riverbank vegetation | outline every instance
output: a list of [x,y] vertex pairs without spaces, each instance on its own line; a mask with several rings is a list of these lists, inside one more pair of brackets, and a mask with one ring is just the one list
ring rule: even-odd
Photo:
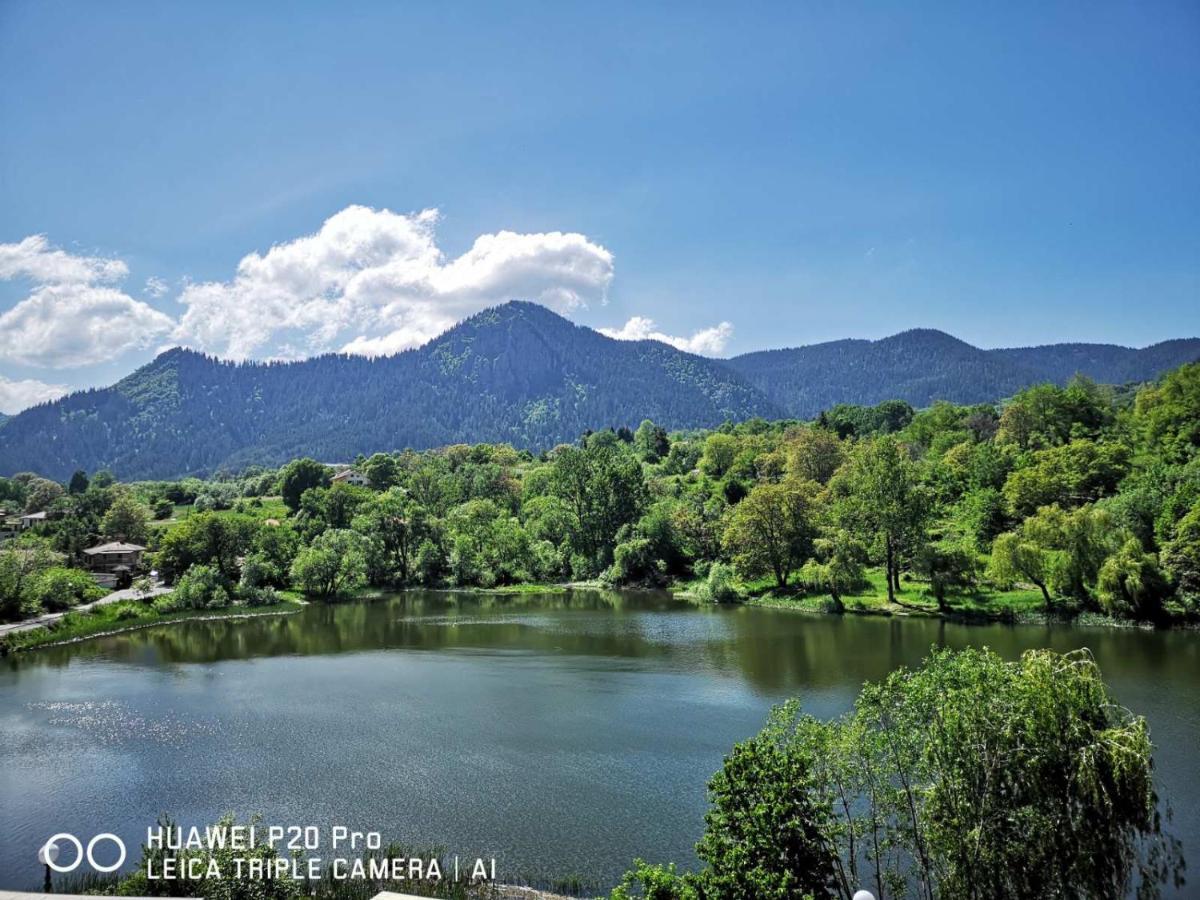
[[1074,896],[1120,900],[1135,886],[1139,897],[1159,896],[1162,886],[1180,887],[1184,867],[1179,842],[1164,831],[1161,804],[1154,791],[1150,736],[1145,721],[1113,703],[1089,654],[1030,650],[1018,662],[1005,662],[988,650],[936,651],[919,670],[896,670],[882,684],[866,684],[850,714],[829,723],[804,715],[795,701],[776,709],[762,733],[736,746],[709,784],[710,804],[697,853],[704,867],[692,874],[638,860],[611,899],[696,900],[703,898],[851,898],[858,889],[869,888],[877,898],[1034,898]]
[[910,611],[991,616],[1096,614],[1159,624],[1194,621],[1200,613],[1200,364],[1191,364],[1141,388],[1113,388],[1078,379],[1063,387],[1041,384],[997,406],[937,404],[919,411],[898,400],[871,407],[837,405],[810,422],[752,420],[707,431],[669,433],[652,422],[596,432],[537,456],[505,445],[456,445],[435,450],[377,453],[340,467],[299,458],[277,471],[258,469],[200,479],[120,485],[105,473],[78,473],[65,487],[28,473],[0,480],[0,498],[27,509],[46,508],[47,521],[0,550],[0,614],[11,620],[73,597],[28,586],[50,569],[78,564],[81,550],[102,537],[144,541],[160,578],[209,603],[243,594],[295,589],[320,599],[405,586],[495,588],[599,579],[614,586],[682,586],[695,596],[720,602],[739,599],[828,610]]

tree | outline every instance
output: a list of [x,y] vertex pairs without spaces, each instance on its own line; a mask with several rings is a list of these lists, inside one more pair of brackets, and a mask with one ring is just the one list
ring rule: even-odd
[[1057,559],[1054,548],[1044,546],[1018,531],[1001,534],[995,539],[987,571],[987,578],[998,584],[1008,586],[1022,579],[1040,589],[1047,610],[1055,605],[1048,588]]
[[68,493],[75,495],[84,493],[88,489],[89,483],[85,470],[76,470],[73,474],[68,485]]
[[27,483],[25,487],[25,511],[29,513],[45,511],[61,496],[65,493],[61,484],[41,477],[34,476]]
[[299,509],[302,496],[307,489],[319,487],[328,487],[331,480],[329,468],[309,458],[300,458],[289,463],[280,470],[280,489],[284,502],[293,513]]
[[1089,506],[1066,512],[1056,505],[1042,508],[1023,522],[1016,531],[1003,534],[996,538],[987,572],[989,578],[1000,585],[1023,579],[1039,588],[1049,609],[1053,604],[1051,591],[1088,603],[1101,566],[1107,557],[1124,542],[1126,535],[1115,527],[1107,511]]
[[1030,651],[1012,663],[985,649],[936,650],[919,669],[894,671],[884,682],[865,685],[851,713],[830,723],[804,715],[795,700],[776,710],[761,734],[735,747],[710,783],[710,808],[697,852],[705,867],[687,875],[640,863],[612,896],[626,900],[639,885],[647,896],[666,898],[850,898],[853,889],[869,885],[878,897],[965,898],[1021,900],[1050,897],[1124,898],[1137,880],[1138,896],[1153,896],[1183,872],[1179,843],[1162,829],[1147,723],[1114,703],[1089,652]]
[[703,896],[752,900],[785,900],[789,898],[849,896],[832,836],[835,832],[834,791],[822,774],[830,730],[814,719],[799,716],[795,704],[776,710],[765,729],[756,736],[735,746],[708,785],[710,807],[705,816],[705,830],[697,846],[697,856],[708,866],[700,880]]
[[1057,504],[1065,508],[1091,502],[1113,492],[1129,469],[1129,450],[1119,443],[1097,443],[1090,440],[1076,440],[1066,444],[1034,453],[1029,464],[1012,472],[1004,484],[1003,493],[1012,510],[1019,516],[1029,515],[1040,507]]
[[733,464],[739,448],[738,439],[732,435],[717,432],[709,435],[705,441],[700,461],[700,467],[703,472],[713,478],[722,478]]
[[643,460],[653,463],[657,462],[667,456],[670,450],[670,441],[666,430],[647,419],[642,421],[635,433],[633,442],[636,450]]
[[310,546],[300,551],[292,565],[291,574],[293,581],[307,594],[323,599],[331,599],[354,587],[361,585],[366,579],[366,562],[361,536],[352,531],[344,529],[330,529],[317,536]]
[[801,570],[800,577],[805,585],[830,593],[834,612],[843,612],[845,608],[842,599],[842,594],[860,587],[864,583],[863,564],[867,557],[866,548],[850,533],[842,529],[831,529],[826,535],[814,541],[814,558],[808,561]]
[[148,515],[144,506],[126,489],[113,488],[113,499],[101,522],[101,533],[107,538],[141,544],[148,540]]
[[1164,546],[1162,556],[1163,565],[1176,581],[1180,593],[1185,598],[1192,600],[1200,597],[1200,505],[1197,505],[1179,521],[1174,531],[1174,535]]
[[[202,512],[195,513],[169,528],[161,540],[155,563],[163,579],[170,585],[195,564],[212,565],[228,583],[236,582],[240,575],[238,559],[246,554],[254,544],[259,527],[257,522],[246,514]],[[263,531],[277,530],[264,527]]]
[[858,443],[847,464],[831,485],[836,501],[835,516],[840,526],[851,532],[871,536],[884,564],[889,602],[893,602],[900,587],[899,578],[903,554],[913,552],[924,537],[924,527],[930,512],[928,494],[919,483],[915,466],[904,447],[893,436],[883,436]]
[[771,572],[779,588],[786,588],[790,573],[801,565],[811,551],[816,531],[814,507],[817,487],[814,483],[790,480],[779,484],[765,483],[755,486],[746,498],[732,509],[723,534],[723,544],[742,573],[751,577]]
[[1169,592],[1169,586],[1158,567],[1158,563],[1154,556],[1143,551],[1137,538],[1128,538],[1116,553],[1107,558],[1099,570],[1097,581],[1097,594],[1104,609],[1109,613],[1136,619],[1154,621],[1162,616],[1162,602]]
[[1135,403],[1135,421],[1148,445],[1165,456],[1169,461],[1183,462],[1195,455],[1200,446],[1200,363],[1189,363],[1167,374],[1159,384],[1139,391]]
[[606,443],[593,443],[583,449],[564,447],[555,450],[548,487],[549,492],[564,501],[570,520],[568,536],[572,550],[586,562],[591,574],[601,571],[611,563],[617,533],[621,526],[637,521],[645,504],[646,487],[640,464],[618,446]]
[[231,600],[228,584],[219,571],[213,566],[198,564],[188,569],[178,581],[170,596],[170,605],[177,609],[197,609],[216,608],[228,606]]
[[429,531],[424,509],[409,498],[404,489],[393,487],[366,502],[359,510],[352,527],[365,538],[369,580],[374,584],[406,584],[412,576],[417,549]]
[[360,468],[366,476],[370,487],[377,491],[384,491],[398,484],[400,480],[400,468],[396,459],[389,454],[376,453],[363,462]]
[[842,443],[834,433],[819,428],[805,427],[788,431],[783,445],[788,473],[797,478],[826,484],[846,458]]

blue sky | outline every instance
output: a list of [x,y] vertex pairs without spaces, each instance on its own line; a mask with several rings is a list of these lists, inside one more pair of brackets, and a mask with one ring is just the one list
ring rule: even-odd
[[175,342],[234,357],[300,356],[332,348],[382,353],[417,343],[474,309],[518,292],[620,336],[656,335],[715,356],[845,337],[879,337],[914,326],[938,327],[985,347],[1087,339],[1136,345],[1200,333],[1200,6],[1194,3],[946,4],[184,4],[0,2],[0,411],[73,387],[109,383]]

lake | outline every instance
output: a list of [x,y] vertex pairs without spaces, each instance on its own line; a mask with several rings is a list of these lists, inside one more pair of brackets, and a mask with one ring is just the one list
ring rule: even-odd
[[54,832],[116,832],[129,844],[132,863],[148,826],[164,811],[185,825],[210,823],[224,812],[261,813],[269,824],[343,824],[417,847],[438,846],[464,857],[496,856],[501,879],[548,879],[575,873],[599,890],[612,884],[636,856],[691,865],[705,807],[704,785],[733,744],[759,730],[772,704],[797,695],[808,712],[829,717],[847,710],[863,683],[922,660],[932,645],[987,645],[1008,658],[1030,648],[1091,648],[1118,700],[1150,721],[1162,791],[1175,808],[1174,830],[1194,868],[1200,863],[1200,781],[1196,778],[1200,728],[1200,633],[1055,626],[962,625],[922,619],[814,615],[746,607],[694,607],[660,593],[576,591],[565,595],[494,595],[412,592],[373,602],[307,607],[297,614],[246,621],[193,621],[24,654],[0,663],[0,889],[40,889],[36,850]]

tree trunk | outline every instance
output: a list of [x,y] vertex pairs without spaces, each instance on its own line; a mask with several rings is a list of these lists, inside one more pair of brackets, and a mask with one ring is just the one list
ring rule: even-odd
[[893,575],[895,563],[893,545],[890,536],[886,541],[886,562],[885,579],[887,584],[888,604],[895,603],[895,590],[893,582]]
[[1040,590],[1043,596],[1046,609],[1048,611],[1052,608],[1053,604],[1052,598],[1048,592],[1046,585],[1042,582],[1033,582]]

